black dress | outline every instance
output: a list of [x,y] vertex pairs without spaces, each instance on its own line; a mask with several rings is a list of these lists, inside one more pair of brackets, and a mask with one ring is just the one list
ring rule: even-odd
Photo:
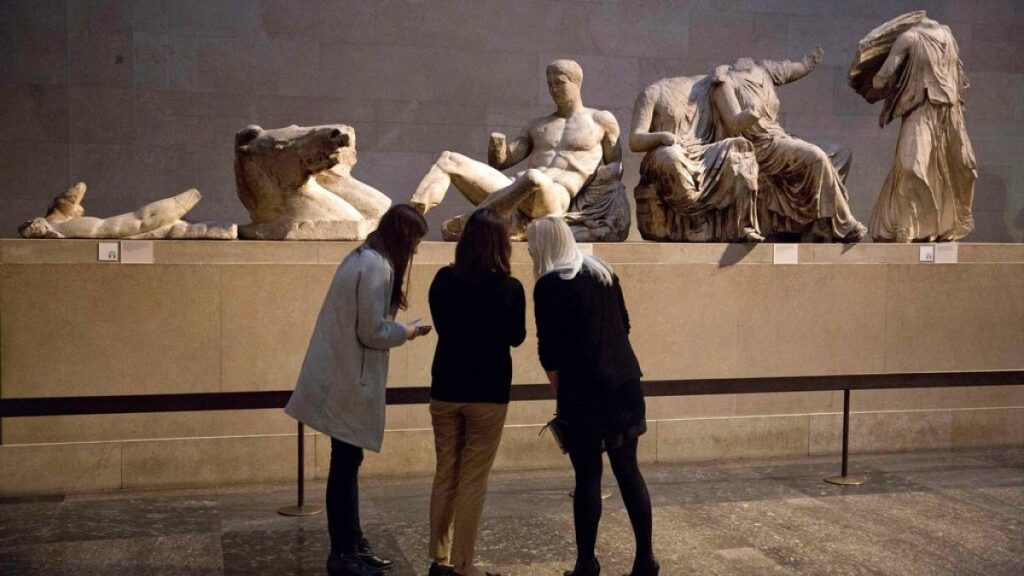
[[432,318],[438,337],[432,368],[431,398],[439,401],[474,403],[508,403],[512,376],[510,349],[522,343],[525,337],[525,295],[521,283],[514,278],[498,274],[491,275],[474,281],[459,277],[450,265],[438,270],[429,290],[429,301]]
[[585,268],[571,280],[563,280],[556,271],[539,278],[534,291],[535,311],[540,361],[546,371],[559,371],[557,410],[566,428],[569,450],[616,448],[646,432],[645,405],[640,380],[642,373],[628,338],[630,328],[628,316],[618,278],[609,286],[601,284],[598,278]]

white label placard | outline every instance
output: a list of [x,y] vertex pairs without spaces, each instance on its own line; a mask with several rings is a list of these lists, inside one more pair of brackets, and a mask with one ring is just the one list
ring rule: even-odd
[[98,242],[98,253],[97,255],[98,261],[107,262],[118,262],[120,258],[120,252],[119,243],[115,242]]
[[798,264],[798,253],[799,245],[795,244],[773,244],[773,264]]
[[954,243],[942,243],[935,246],[935,263],[940,264],[954,264],[958,262],[958,244]]
[[146,241],[137,240],[133,241],[121,241],[121,262],[132,264],[152,264],[154,260],[153,241]]
[[577,243],[578,248],[582,254],[592,256],[594,252],[593,251],[593,243]]
[[935,246],[931,245],[924,245],[919,247],[919,262],[935,262]]

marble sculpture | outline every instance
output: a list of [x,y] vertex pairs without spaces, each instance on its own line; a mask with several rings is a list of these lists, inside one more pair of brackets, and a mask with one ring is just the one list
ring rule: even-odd
[[[644,89],[637,99],[634,107],[629,146],[632,151],[645,153],[640,166],[640,181],[634,192],[639,232],[646,240],[663,241],[747,242],[764,240],[759,230],[756,211],[757,165],[753,145],[743,137],[727,137],[715,142],[716,130],[715,113],[711,105],[712,78],[708,76],[664,78]],[[743,115],[753,119],[752,111],[746,110]]]
[[391,201],[386,195],[351,176],[351,169],[356,164],[355,131],[350,126],[339,124],[310,127],[291,126],[279,129],[265,130],[258,126],[249,126],[235,135],[235,171],[238,196],[249,212],[252,222],[238,228],[242,238],[266,240],[360,240],[376,227],[381,216],[390,207]]
[[[477,208],[491,207],[507,218],[512,238],[521,238],[527,224],[534,219],[547,216],[565,216],[579,241],[620,241],[626,239],[630,223],[630,210],[621,179],[622,170],[618,123],[611,112],[584,107],[581,96],[582,70],[575,61],[557,59],[546,68],[548,90],[557,110],[550,115],[534,119],[510,142],[503,133],[495,133],[490,136],[487,164],[454,152],[444,151],[419,184],[410,202],[425,213],[440,203],[451,184]],[[457,239],[465,217],[458,217],[445,222],[442,233],[446,239]],[[510,177],[500,172],[525,162],[524,168]]]
[[712,104],[716,112],[715,139],[719,141],[732,137],[743,137],[752,144],[758,167],[758,207],[757,220],[762,234],[787,233],[801,233],[805,238],[828,241],[857,242],[866,235],[867,229],[855,219],[850,209],[842,166],[848,164],[849,156],[846,152],[833,150],[831,154],[818,146],[787,133],[779,123],[780,103],[775,86],[797,81],[815,69],[825,55],[820,48],[798,62],[740,59],[732,65],[718,66],[712,77]]
[[977,173],[975,156],[965,128],[964,113],[964,91],[968,85],[960,58],[958,45],[949,28],[927,17],[924,10],[905,14],[881,25],[861,40],[849,73],[850,85],[870,103],[885,99],[879,123],[883,128],[897,117],[902,119],[894,162],[880,193],[869,223],[870,234],[877,242],[952,241],[961,239],[973,230],[972,204]]
[[86,216],[82,202],[87,189],[85,183],[77,183],[54,200],[45,217],[36,218],[19,226],[19,233],[26,238],[138,239],[221,239],[228,240],[237,238],[237,228],[236,224],[200,223],[187,222],[181,219],[202,199],[199,190],[191,189],[178,195],[148,204],[135,211],[106,218]]

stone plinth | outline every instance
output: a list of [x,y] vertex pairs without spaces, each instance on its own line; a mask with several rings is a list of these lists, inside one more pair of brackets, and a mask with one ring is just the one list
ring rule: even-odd
[[[957,264],[919,263],[919,245],[800,245],[798,265],[772,265],[773,245],[594,244],[594,253],[611,263],[621,277],[633,327],[632,339],[647,379],[661,379],[1007,369],[1024,369],[1024,245],[960,244]],[[358,244],[339,242],[154,242],[154,264],[97,263],[97,242],[89,240],[0,240],[0,396],[19,397],[269,390],[292,388],[322,299],[337,263]],[[293,479],[295,422],[278,410],[3,419],[0,452],[0,494],[78,491]],[[650,432],[640,444],[645,462],[832,453],[839,450],[841,391],[649,399]],[[868,391],[853,393],[852,446],[859,452],[1024,443],[1024,386],[988,388]],[[432,437],[427,406],[390,406],[383,454],[367,457],[366,474],[421,474],[433,471]],[[555,409],[552,402],[513,403],[497,468],[569,467],[548,437],[536,434]],[[430,323],[426,291],[436,270],[453,259],[454,243],[423,243],[413,264],[407,320],[420,316]],[[397,349],[391,354],[391,386],[427,386],[435,340],[429,336]],[[513,352],[515,384],[545,381],[537,359],[531,300],[528,304],[528,340]],[[325,477],[330,445],[321,437],[307,443],[309,477]],[[524,244],[514,245],[513,272],[532,293],[531,263]],[[265,465],[251,469],[238,467],[240,452]]]

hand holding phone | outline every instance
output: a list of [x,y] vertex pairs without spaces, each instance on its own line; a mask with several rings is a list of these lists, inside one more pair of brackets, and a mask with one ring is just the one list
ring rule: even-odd
[[432,329],[432,325],[417,325],[415,329],[418,336],[422,336],[428,334]]

